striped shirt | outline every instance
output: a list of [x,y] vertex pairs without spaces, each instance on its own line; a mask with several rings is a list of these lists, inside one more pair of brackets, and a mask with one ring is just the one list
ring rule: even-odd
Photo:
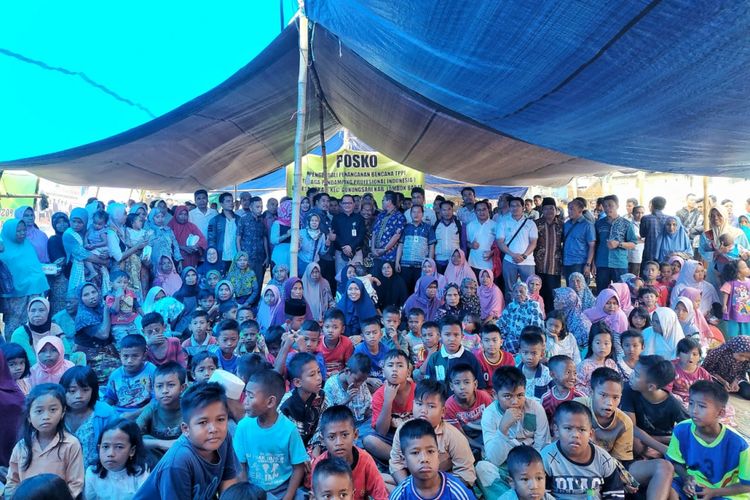
[[428,498],[420,496],[413,484],[413,476],[410,476],[394,489],[390,496],[390,500],[430,500],[434,499],[449,500],[476,500],[475,495],[456,477],[449,473],[440,472],[441,480],[441,486],[437,494],[433,497]]

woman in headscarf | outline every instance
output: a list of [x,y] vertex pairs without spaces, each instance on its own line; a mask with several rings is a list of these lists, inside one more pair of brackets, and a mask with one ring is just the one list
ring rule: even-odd
[[470,277],[464,279],[461,284],[461,297],[465,309],[472,314],[481,317],[481,304],[478,295],[478,281]]
[[567,281],[569,287],[573,289],[578,294],[582,309],[585,310],[594,306],[596,300],[593,295],[590,288],[587,284],[583,274],[575,272],[571,273]]
[[750,244],[744,233],[741,229],[731,226],[726,208],[721,205],[710,208],[709,215],[709,229],[700,236],[699,251],[705,260],[709,262],[709,266],[706,270],[707,274],[707,280],[716,288],[721,287],[720,271],[714,262],[714,254],[720,246],[719,237],[727,232],[734,240],[734,244],[746,248],[750,248]]
[[480,306],[480,318],[482,322],[494,322],[499,319],[505,306],[503,294],[494,282],[494,276],[491,270],[484,269],[480,271],[480,285],[478,291]]
[[743,214],[738,217],[738,221],[739,227],[744,233],[746,238],[750,241],[750,214]]
[[657,307],[651,316],[651,326],[643,330],[643,354],[657,354],[665,359],[671,360],[677,358],[677,342],[685,338],[682,328],[675,312],[671,309],[667,307]]
[[153,235],[150,240],[150,244],[152,248],[151,255],[151,263],[153,268],[157,268],[163,255],[172,257],[173,261],[180,266],[183,258],[181,254],[179,245],[171,228],[166,224],[164,211],[154,209],[150,212],[148,218],[150,224],[148,228],[153,231]]
[[377,306],[381,311],[389,306],[402,307],[409,295],[406,285],[402,277],[396,273],[392,263],[386,261],[382,264],[378,278],[380,285],[376,285],[376,289],[378,300]]
[[705,316],[711,311],[713,303],[722,303],[715,287],[710,283],[705,280],[705,270],[702,263],[694,260],[688,260],[684,264],[679,277],[675,284],[671,295],[670,306],[674,309],[682,291],[686,288],[695,288],[701,292],[700,313]]
[[224,272],[224,263],[220,261],[218,251],[213,247],[208,247],[206,250],[205,260],[197,267],[198,272],[201,277],[205,277],[209,271],[215,270],[218,271],[222,276]]
[[310,263],[319,261],[321,255],[327,254],[330,250],[330,243],[327,238],[327,234],[319,228],[321,220],[319,213],[310,213],[305,220],[303,219],[304,228],[300,230],[300,245],[298,255],[298,275],[302,276]]
[[23,206],[16,209],[14,215],[16,220],[23,220],[26,226],[26,238],[32,245],[36,253],[40,263],[46,263],[50,262],[48,254],[48,236],[36,226],[34,210],[29,206]]
[[695,314],[694,318],[702,337],[708,339],[708,347],[713,348],[724,343],[725,340],[722,332],[715,326],[708,323],[705,316],[701,313],[702,295],[699,289],[690,287],[686,287],[681,291],[678,299],[685,298],[689,299],[693,306],[693,310]]
[[[437,280],[438,290],[438,299],[442,300],[443,292],[447,283],[445,278],[442,274],[438,273],[437,267],[436,263],[434,259],[427,257],[422,262],[422,272],[421,277],[432,277]],[[418,282],[415,286],[415,291],[419,290],[418,289]]]
[[356,277],[356,269],[355,265],[350,263],[344,265],[341,269],[336,279],[336,284],[337,288],[336,299],[339,300],[346,294],[346,290],[347,284],[349,280]]
[[174,210],[174,215],[168,224],[175,236],[183,259],[183,266],[197,266],[201,259],[202,254],[207,248],[207,241],[204,235],[196,225],[189,221],[189,213],[188,208],[184,205],[179,205]]
[[272,277],[268,284],[276,286],[280,290],[282,290],[286,282],[289,278],[290,270],[289,272],[289,267],[287,264],[279,263],[274,266],[272,273]]
[[70,226],[63,234],[63,243],[71,268],[68,283],[68,291],[78,293],[80,292],[79,288],[86,282],[85,277],[85,260],[100,265],[107,265],[108,261],[103,257],[98,256],[84,248],[84,240],[89,218],[87,210],[83,208],[75,208],[71,211],[70,220]]
[[417,282],[417,290],[406,300],[403,310],[407,314],[413,308],[417,307],[423,310],[425,314],[425,321],[434,321],[438,310],[442,302],[438,297],[438,289],[439,291],[438,279],[433,276],[422,276]]
[[269,327],[275,325],[274,318],[283,315],[283,302],[278,288],[274,285],[267,285],[264,289],[258,309],[257,320],[259,324],[261,333],[265,332]]
[[692,243],[685,229],[677,217],[672,216],[668,216],[665,220],[657,255],[658,262],[665,262],[671,256],[676,255],[685,258],[690,258],[693,252]]
[[[167,328],[165,335],[169,336],[169,332],[173,331],[175,325],[183,311],[185,306],[173,297],[168,296],[163,288],[155,286],[149,290],[144,301],[142,309],[144,315],[153,312],[159,313],[165,321]],[[136,321],[140,328],[140,322],[141,316]]]
[[449,283],[446,287],[444,293],[444,302],[438,309],[434,321],[439,321],[448,316],[460,319],[465,312],[461,299],[460,292],[460,287],[455,283]]
[[302,278],[304,297],[309,307],[315,321],[322,322],[325,312],[336,305],[330,286],[327,280],[322,278],[320,267],[316,262],[311,262],[307,267]]
[[162,288],[168,296],[172,296],[175,292],[181,288],[182,284],[182,279],[175,269],[175,265],[171,258],[167,255],[161,255],[153,282],[153,286],[158,286]]
[[456,249],[451,256],[450,260],[447,265],[444,275],[444,277],[447,283],[461,284],[465,278],[472,278],[478,281],[478,278],[467,261],[464,252],[460,249]]
[[337,306],[345,315],[345,334],[349,337],[362,334],[360,324],[363,320],[374,317],[377,313],[375,305],[365,289],[364,285],[359,279],[353,278],[347,282],[346,294],[342,297]]
[[[12,334],[10,341],[21,345],[24,349],[29,359],[30,364],[33,365],[36,361],[36,349],[40,340],[45,337],[50,336],[62,336],[63,333],[59,326],[52,322],[49,303],[44,297],[34,297],[29,302],[27,310],[27,323],[18,327]],[[70,346],[66,346],[68,352],[71,352]]]
[[273,266],[289,263],[290,255],[291,222],[292,204],[291,200],[286,200],[279,204],[276,220],[272,224],[269,238],[270,242],[273,246],[272,257]]
[[47,251],[50,261],[58,266],[59,271],[56,275],[48,277],[48,281],[50,285],[49,299],[52,314],[56,314],[60,310],[64,309],[68,286],[68,279],[70,268],[63,244],[63,233],[69,228],[69,220],[67,215],[61,212],[57,212],[52,215],[51,220],[52,226],[55,233],[47,242]]
[[633,309],[632,299],[629,286],[625,283],[618,282],[616,283],[611,283],[609,287],[616,292],[622,310],[627,317]]
[[[65,359],[66,350],[61,339],[56,336],[45,336],[38,342],[35,350],[37,355],[37,362],[31,367],[30,374],[30,385],[32,389],[36,386],[43,383],[48,383],[57,384],[66,370],[75,366],[72,362]],[[48,358],[42,354],[48,345],[57,352],[57,356]]]
[[75,350],[85,355],[87,364],[96,374],[101,387],[105,386],[111,373],[121,365],[118,353],[111,332],[110,314],[106,312],[103,299],[97,286],[89,281],[80,286],[79,295],[79,303],[75,321],[76,325]]
[[198,297],[200,289],[197,270],[193,266],[188,266],[183,268],[181,275],[182,286],[171,296],[180,302],[185,306],[185,312],[190,313],[196,309],[198,304]]
[[[124,270],[131,255],[137,254],[145,247],[146,243],[137,241],[131,241],[127,233],[127,214],[126,205],[121,203],[110,203],[107,208],[108,220],[108,225],[106,234],[107,242],[107,249],[109,256],[112,260],[111,270],[119,269]],[[140,282],[133,288],[140,291]],[[131,283],[135,284],[135,280],[131,279]]]
[[542,317],[538,302],[529,299],[528,294],[528,287],[525,282],[519,281],[514,286],[512,292],[512,302],[505,307],[501,315],[497,325],[500,329],[503,336],[503,349],[510,353],[515,354],[519,352],[519,338],[524,327],[533,325],[544,329],[544,321]]
[[539,306],[542,316],[543,321],[546,317],[545,305],[543,298],[540,293],[542,286],[542,281],[540,277],[536,274],[532,274],[526,279],[526,283],[528,288],[528,293],[529,299],[537,302]]
[[5,324],[5,330],[12,332],[23,322],[31,299],[35,296],[42,294],[48,290],[49,286],[41,265],[32,245],[26,237],[26,224],[21,220],[12,219],[5,222],[0,233],[2,237],[2,245],[0,249],[0,260],[7,270],[6,277],[12,277],[12,286],[7,280],[3,280],[2,286],[3,308],[3,317]]
[[736,394],[746,400],[750,399],[750,384],[747,380],[747,376],[750,369],[750,336],[741,335],[730,339],[727,343],[708,352],[701,366],[708,371],[715,379],[723,385],[728,392]]
[[0,350],[0,467],[8,467],[11,453],[18,439],[18,432],[21,427],[23,420],[24,396],[16,382],[11,375],[9,367],[4,354]]
[[576,342],[580,349],[587,347],[589,333],[591,326],[591,322],[583,313],[580,303],[580,298],[573,288],[565,287],[562,288],[558,288],[553,291],[554,297],[554,309],[561,312],[565,317],[565,322],[568,331],[576,338]]
[[608,287],[600,292],[593,307],[583,311],[592,324],[603,320],[607,326],[614,332],[619,334],[628,329],[628,323],[627,316],[622,309],[619,298],[616,291]]
[[248,254],[241,251],[236,254],[227,273],[226,280],[231,283],[237,303],[241,306],[256,304],[260,291],[260,284],[258,279],[250,265]]

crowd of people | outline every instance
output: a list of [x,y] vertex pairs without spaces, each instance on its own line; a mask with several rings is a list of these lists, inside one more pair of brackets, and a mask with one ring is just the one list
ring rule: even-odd
[[[750,498],[750,450],[737,429],[729,394],[750,400],[750,218],[733,216],[725,203],[688,195],[685,206],[670,217],[663,197],[652,198],[647,210],[630,198],[622,211],[617,196],[606,195],[591,206],[581,197],[563,204],[548,196],[524,199],[504,194],[493,204],[466,187],[460,205],[439,196],[429,205],[422,188],[413,188],[410,198],[388,190],[379,201],[370,194],[335,197],[311,188],[300,201],[299,247],[292,250],[292,202],[241,194],[222,193],[214,207],[204,189],[183,205],[88,200],[87,206],[52,215],[53,236],[38,228],[33,207],[22,207],[1,227],[0,292],[5,330],[0,343],[0,480],[8,499],[301,498],[445,499]],[[709,204],[707,231],[703,224],[703,203]]]

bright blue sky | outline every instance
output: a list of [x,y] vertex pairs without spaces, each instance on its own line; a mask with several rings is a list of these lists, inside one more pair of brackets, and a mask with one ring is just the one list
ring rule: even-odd
[[55,152],[105,138],[149,121],[152,117],[145,111],[105,93],[80,77],[42,68],[35,64],[20,61],[9,52],[74,72],[80,72],[123,98],[143,106],[158,117],[219,84],[251,60],[280,33],[280,1],[284,6],[285,19],[289,20],[297,7],[295,0],[221,0],[217,2],[186,0],[131,0],[127,2],[106,2],[86,0],[71,2],[44,2],[37,0],[24,0],[0,3],[0,160],[9,160]]

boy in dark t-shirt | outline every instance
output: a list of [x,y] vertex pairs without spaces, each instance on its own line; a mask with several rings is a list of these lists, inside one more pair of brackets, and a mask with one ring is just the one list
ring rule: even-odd
[[439,351],[430,356],[421,370],[426,378],[433,379],[448,384],[448,375],[456,364],[469,364],[477,380],[479,389],[483,389],[487,386],[484,379],[482,368],[474,355],[463,347],[462,343],[463,333],[461,320],[449,316],[442,320],[440,326],[440,337],[442,346]]
[[[629,381],[629,387],[625,387],[619,407],[630,417],[634,425],[634,453],[643,457],[649,447],[662,456],[666,453],[674,425],[689,417],[678,400],[663,388],[675,380],[675,373],[672,363],[657,355],[642,355],[639,359]],[[653,453],[649,457],[654,458]]]
[[155,400],[138,416],[137,423],[144,437],[144,446],[149,452],[149,458],[154,464],[172,446],[182,433],[181,427],[182,417],[180,409],[180,396],[186,387],[186,370],[178,362],[172,361],[157,367],[154,378],[154,392]]

